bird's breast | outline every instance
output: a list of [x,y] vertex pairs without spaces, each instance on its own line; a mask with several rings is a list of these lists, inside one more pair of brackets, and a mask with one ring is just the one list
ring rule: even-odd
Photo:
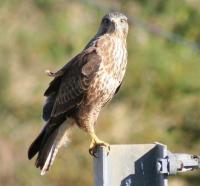
[[121,83],[124,76],[127,62],[127,53],[125,44],[120,40],[115,39],[117,40],[111,40],[111,44],[110,45],[106,44],[107,48],[104,47],[100,48],[99,55],[101,56],[102,60],[99,70],[96,75],[92,84],[89,91],[94,93],[92,99],[94,99],[104,105],[107,102],[112,98],[116,90]]

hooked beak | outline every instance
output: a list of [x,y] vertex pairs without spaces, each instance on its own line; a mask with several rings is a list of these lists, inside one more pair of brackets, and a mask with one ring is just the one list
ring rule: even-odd
[[111,20],[112,26],[112,30],[115,31],[117,29],[117,25],[115,21],[113,20]]

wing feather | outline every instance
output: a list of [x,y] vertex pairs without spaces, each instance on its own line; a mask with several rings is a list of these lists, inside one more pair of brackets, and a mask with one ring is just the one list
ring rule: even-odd
[[57,74],[54,79],[50,84],[44,95],[47,96],[51,96],[52,94],[56,94],[54,104],[52,108],[50,117],[54,117],[54,118],[64,113],[66,113],[72,109],[76,108],[81,102],[85,93],[89,87],[91,82],[95,76],[99,68],[101,60],[101,58],[97,53],[95,47],[91,47],[79,54],[60,70],[54,74]]

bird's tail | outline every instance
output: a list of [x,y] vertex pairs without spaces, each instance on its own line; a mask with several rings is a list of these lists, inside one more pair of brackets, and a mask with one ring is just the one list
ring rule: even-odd
[[71,128],[73,124],[68,119],[67,121],[63,123],[58,127],[51,126],[50,128],[47,124],[42,131],[32,144],[29,149],[28,152],[28,158],[30,159],[38,153],[38,155],[35,164],[38,169],[39,167],[41,171],[41,175],[43,175],[47,172],[54,161],[59,148],[64,145],[69,143],[69,138],[70,128]]

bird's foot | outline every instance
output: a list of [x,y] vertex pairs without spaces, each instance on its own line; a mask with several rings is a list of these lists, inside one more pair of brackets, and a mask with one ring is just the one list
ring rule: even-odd
[[45,72],[48,76],[53,77],[55,77],[55,73],[49,70],[45,70]]
[[90,145],[89,152],[91,156],[98,157],[96,155],[98,147],[102,146],[106,147],[107,151],[107,156],[109,153],[110,149],[110,145],[107,143],[97,138],[95,134],[92,138],[92,141]]
[[49,70],[45,70],[45,72],[48,76],[53,77],[57,77],[63,75],[63,72],[61,71],[53,72]]

